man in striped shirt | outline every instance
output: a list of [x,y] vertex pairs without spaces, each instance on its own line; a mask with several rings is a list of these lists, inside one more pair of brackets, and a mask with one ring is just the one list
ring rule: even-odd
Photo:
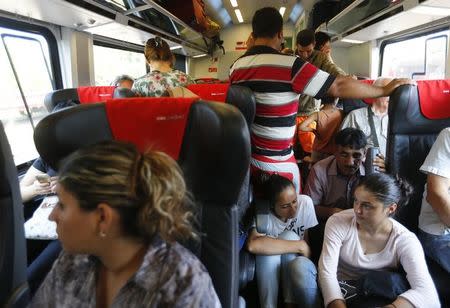
[[286,176],[294,182],[298,192],[300,192],[300,174],[292,150],[292,143],[295,132],[296,118],[299,94],[303,93],[319,99],[325,96],[348,98],[361,98],[387,96],[397,87],[403,84],[412,83],[410,79],[395,79],[385,87],[377,87],[358,82],[351,78],[339,76],[335,77],[330,75],[311,64],[297,57],[281,54],[279,50],[284,39],[283,34],[283,20],[277,9],[271,7],[267,7],[256,11],[252,21],[252,26],[254,41],[254,46],[235,62],[230,69],[230,83],[248,87],[253,90],[256,100],[256,116],[251,128],[252,155],[251,164],[251,172],[261,170]]

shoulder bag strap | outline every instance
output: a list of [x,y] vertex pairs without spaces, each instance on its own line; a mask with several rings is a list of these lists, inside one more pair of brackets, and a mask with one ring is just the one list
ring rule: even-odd
[[370,106],[367,107],[368,113],[368,119],[371,130],[371,135],[374,145],[374,147],[379,147],[379,143],[378,140],[374,123],[374,118],[373,120],[374,114]]

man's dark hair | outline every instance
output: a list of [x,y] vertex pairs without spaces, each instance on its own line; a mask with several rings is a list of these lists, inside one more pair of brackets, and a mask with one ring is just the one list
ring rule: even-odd
[[277,33],[281,32],[283,28],[283,19],[281,15],[278,10],[272,7],[265,7],[255,12],[252,21],[252,29],[254,38],[270,38],[274,37]]
[[301,45],[301,46],[305,47],[311,44],[315,43],[315,34],[313,30],[308,29],[304,29],[297,34],[296,39],[297,44]]
[[367,144],[367,139],[364,133],[359,129],[349,127],[344,129],[337,133],[335,137],[335,141],[336,145],[339,145],[345,147],[349,147],[353,149],[358,150],[362,148],[365,148]]
[[316,42],[314,49],[319,50],[320,50],[323,45],[331,40],[331,37],[327,34],[323,32],[319,32],[315,33],[315,44]]

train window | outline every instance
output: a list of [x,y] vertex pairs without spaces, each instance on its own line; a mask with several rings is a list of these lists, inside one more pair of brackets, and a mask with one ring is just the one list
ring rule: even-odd
[[385,76],[400,77],[407,77],[417,79],[441,79],[445,78],[445,70],[447,58],[447,50],[449,33],[450,31],[446,30],[420,36],[399,41],[382,43],[382,66],[381,75]]
[[116,76],[126,74],[134,78],[140,77],[146,74],[146,61],[143,53],[102,46],[94,45],[94,60],[95,82],[96,85],[108,85],[113,81]]
[[36,158],[38,154],[35,148],[33,138],[33,130],[36,124],[48,113],[43,103],[45,95],[54,89],[54,80],[51,68],[48,42],[43,35],[0,27],[0,83],[2,87],[0,94],[0,118],[5,128],[14,158],[15,164],[19,165]]

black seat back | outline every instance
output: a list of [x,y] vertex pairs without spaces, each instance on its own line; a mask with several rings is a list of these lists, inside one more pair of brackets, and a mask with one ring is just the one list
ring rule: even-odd
[[429,119],[425,117],[421,110],[421,104],[433,104],[433,97],[431,94],[426,101],[420,101],[419,96],[419,90],[425,85],[434,81],[421,81],[418,86],[402,86],[397,89],[390,98],[389,109],[389,126],[388,131],[387,154],[388,172],[392,174],[398,174],[408,180],[414,187],[414,193],[408,206],[398,211],[396,219],[411,230],[417,232],[418,220],[426,178],[425,174],[418,170],[423,163],[439,133],[443,128],[450,127],[450,118],[436,119]]
[[[35,131],[35,142],[40,155],[50,166],[57,168],[59,161],[78,148],[101,141],[114,139],[132,142],[141,147],[149,142],[155,150],[165,150],[170,148],[167,153],[177,159],[184,172],[187,185],[198,205],[198,216],[200,220],[200,232],[204,234],[199,245],[193,249],[208,270],[223,307],[238,307],[238,295],[238,199],[248,168],[250,156],[250,146],[248,130],[244,119],[237,109],[226,104],[170,98],[135,98],[133,99],[120,99],[98,104],[81,105],[52,114],[41,120]],[[164,127],[175,121],[186,121],[182,128]],[[166,145],[177,138],[181,140],[177,151]],[[184,107],[184,103],[189,104],[186,114],[180,111]],[[115,118],[110,115],[115,114]]]
[[25,307],[28,301],[29,294],[26,273],[27,260],[26,255],[26,249],[24,233],[23,207],[21,199],[17,173],[10,147],[2,124],[0,121],[0,307]]

